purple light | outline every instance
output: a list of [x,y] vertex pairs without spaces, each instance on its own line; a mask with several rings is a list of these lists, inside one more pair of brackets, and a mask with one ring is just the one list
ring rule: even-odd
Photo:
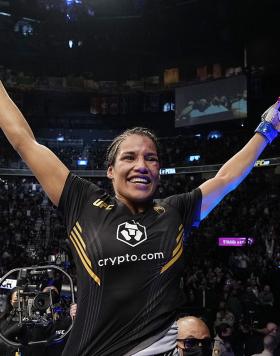
[[245,245],[251,246],[254,242],[254,238],[250,237],[219,237],[218,240],[218,245],[222,247],[230,246],[231,247],[238,247],[247,246]]

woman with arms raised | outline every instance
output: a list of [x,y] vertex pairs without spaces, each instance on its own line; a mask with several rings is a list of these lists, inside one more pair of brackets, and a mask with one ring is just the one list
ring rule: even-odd
[[92,183],[70,173],[67,167],[47,148],[37,143],[27,122],[1,84],[0,89],[0,119],[1,127],[11,144],[30,168],[51,200],[63,214],[74,255],[77,270],[78,290],[77,313],[72,331],[63,354],[73,356],[176,355],[177,328],[176,324],[177,310],[182,300],[179,285],[180,278],[183,272],[182,243],[183,235],[205,218],[214,207],[247,176],[257,159],[268,143],[277,136],[280,125],[278,112],[279,102],[273,105],[263,116],[263,120],[249,142],[219,170],[215,177],[205,182],[192,192],[173,196],[156,202],[153,198],[159,182],[159,170],[158,147],[156,138],[148,129],[134,128],[126,131],[114,140],[108,150],[107,155],[108,168],[107,175],[112,182],[115,195],[111,196]]

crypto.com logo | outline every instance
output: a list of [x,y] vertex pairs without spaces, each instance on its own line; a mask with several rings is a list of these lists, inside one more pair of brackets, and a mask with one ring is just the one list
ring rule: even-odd
[[119,225],[118,224],[117,233],[117,239],[127,244],[132,247],[134,247],[138,245],[147,239],[146,228],[140,224],[135,222],[136,221],[132,220],[132,223],[126,222]]

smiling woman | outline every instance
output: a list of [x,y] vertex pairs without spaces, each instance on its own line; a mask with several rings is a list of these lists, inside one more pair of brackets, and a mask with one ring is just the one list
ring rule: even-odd
[[158,185],[159,179],[159,163],[156,139],[152,133],[146,129],[140,128],[133,128],[135,129],[125,131],[122,140],[116,139],[109,148],[107,154],[109,166],[107,172],[108,178],[112,180],[113,187],[117,198],[125,204],[135,213],[137,213],[145,210],[145,206],[153,197]]
[[37,142],[27,122],[0,83],[0,126],[13,147],[20,154],[34,174],[51,200],[58,208],[64,218],[76,265],[78,286],[77,313],[72,331],[62,355],[81,356],[124,356],[179,355],[176,345],[177,333],[177,312],[183,301],[180,288],[180,280],[184,270],[183,247],[183,237],[221,201],[224,196],[236,187],[248,174],[264,148],[277,136],[280,129],[279,111],[280,100],[266,111],[254,135],[244,148],[223,165],[214,178],[210,179],[191,192],[173,196],[160,200],[153,199],[159,180],[159,165],[157,140],[149,130],[142,128],[128,130],[114,140],[108,151],[108,166],[107,175],[112,181],[115,195],[111,196],[96,185],[71,173],[52,151]]

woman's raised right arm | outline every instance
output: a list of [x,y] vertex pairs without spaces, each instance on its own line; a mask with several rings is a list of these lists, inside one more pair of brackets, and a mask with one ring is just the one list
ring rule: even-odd
[[54,205],[58,205],[65,182],[69,172],[68,168],[64,165],[52,151],[37,142],[31,129],[21,112],[11,99],[0,80],[0,126],[9,141],[13,147],[19,154],[26,163],[33,173]]

